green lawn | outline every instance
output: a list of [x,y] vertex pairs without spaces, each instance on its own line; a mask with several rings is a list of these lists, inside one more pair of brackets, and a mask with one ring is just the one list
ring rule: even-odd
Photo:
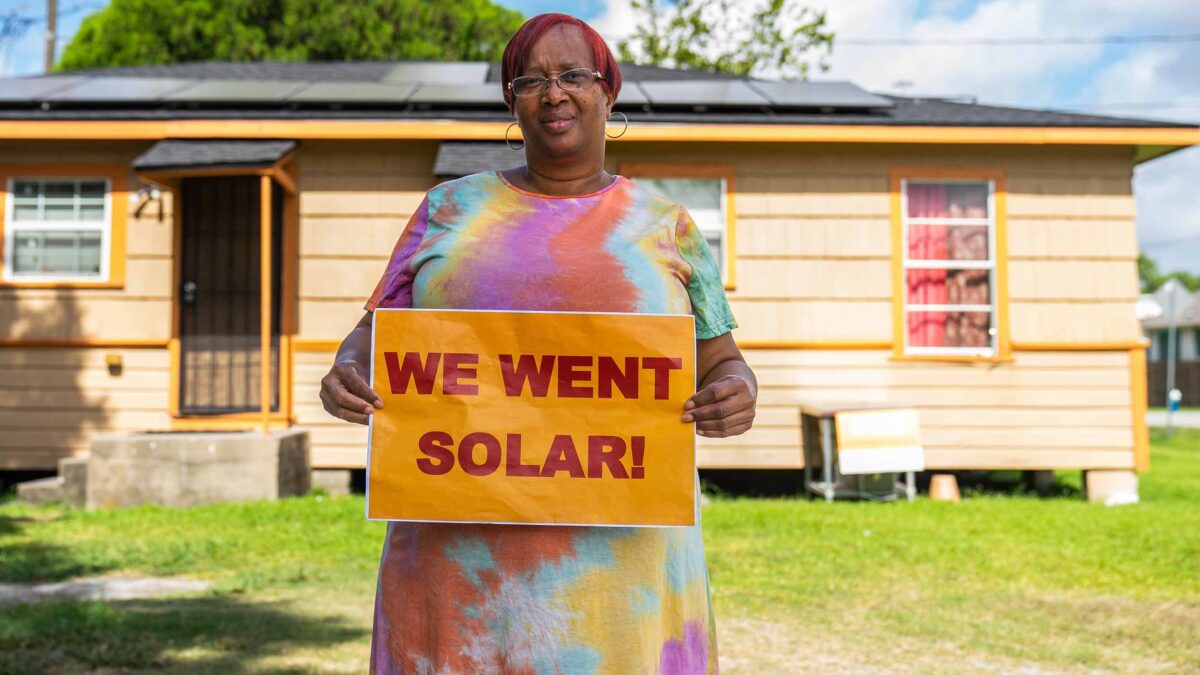
[[[1154,437],[1152,471],[1142,476],[1142,504],[1110,509],[1077,498],[1078,473],[1060,475],[1062,498],[975,493],[958,505],[928,502],[885,504],[808,502],[800,499],[716,498],[704,511],[706,541],[719,623],[719,643],[725,670],[746,673],[878,669],[927,672],[1008,671],[1200,671],[1200,431],[1180,431],[1170,440]],[[0,504],[0,581],[58,580],[85,575],[147,574],[204,578],[216,584],[210,592],[169,600],[48,604],[0,608],[0,673],[89,672],[99,667],[175,672],[248,673],[364,672],[382,525],[364,522],[362,498],[314,498],[176,510],[141,508],[86,513]]]

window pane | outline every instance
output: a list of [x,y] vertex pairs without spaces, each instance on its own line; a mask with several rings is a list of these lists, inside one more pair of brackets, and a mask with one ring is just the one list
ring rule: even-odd
[[15,200],[14,204],[13,217],[15,221],[35,221],[40,220],[36,200],[31,203],[19,200]]
[[949,183],[907,182],[908,217],[913,218],[984,218],[988,216],[987,209],[988,183]]
[[30,221],[39,219],[38,203],[39,185],[38,181],[20,180],[13,180],[13,216],[16,221]]
[[14,234],[14,272],[18,274],[40,275],[45,274],[98,275],[100,271],[101,253],[101,236],[99,232],[45,231],[23,231]]
[[28,180],[13,180],[13,193],[15,198],[19,200],[24,199],[31,199],[36,201],[39,190],[39,182]]
[[105,183],[101,181],[80,181],[80,210],[79,219],[84,220],[94,221],[103,220],[104,211]]
[[39,274],[42,270],[42,234],[38,232],[19,232],[14,235],[13,270],[15,274]]
[[990,270],[982,270],[909,269],[906,273],[907,283],[907,304],[917,304],[991,305]]
[[98,200],[102,202],[105,195],[105,184],[103,180],[85,180],[80,182],[80,188],[79,193],[82,199],[87,200]]
[[908,312],[907,321],[909,347],[959,347],[992,348],[991,335],[991,312],[924,312]]
[[695,209],[689,208],[688,211],[699,229],[707,236],[715,236],[719,237],[724,231],[724,219],[720,209]]
[[73,199],[67,201],[46,199],[44,206],[44,220],[57,221],[71,221],[76,220],[75,204]]
[[80,232],[79,237],[78,272],[90,275],[99,275],[101,271],[101,257],[102,249],[100,232]]
[[910,260],[989,260],[988,226],[983,226],[908,225],[908,256]]
[[657,192],[671,200],[684,205],[689,211],[704,209],[720,209],[723,186],[723,179],[717,178],[637,178],[636,182]]
[[49,199],[62,199],[68,201],[73,201],[75,197],[77,183],[73,180],[68,181],[60,180],[44,181],[45,196]]
[[81,204],[79,220],[86,221],[102,221],[104,218],[104,207],[103,200],[96,204],[86,203]]

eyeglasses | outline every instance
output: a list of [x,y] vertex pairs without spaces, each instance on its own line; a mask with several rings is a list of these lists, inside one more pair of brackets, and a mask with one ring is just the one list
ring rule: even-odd
[[540,95],[548,90],[550,81],[555,81],[562,90],[569,91],[576,91],[584,89],[592,85],[598,80],[604,79],[600,73],[589,68],[578,68],[560,73],[556,76],[548,78],[543,76],[535,75],[516,77],[507,84],[508,88],[516,97],[524,97]]

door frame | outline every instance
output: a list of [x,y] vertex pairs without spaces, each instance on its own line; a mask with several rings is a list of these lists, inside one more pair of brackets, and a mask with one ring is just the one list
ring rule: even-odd
[[[174,170],[138,172],[141,179],[172,194],[172,303],[171,336],[168,342],[170,365],[168,409],[172,430],[214,431],[260,429],[265,433],[274,428],[289,427],[294,421],[292,389],[294,378],[294,338],[297,332],[296,320],[299,211],[299,169],[294,160],[296,153],[294,149],[269,166],[210,168],[183,168]],[[265,310],[261,312],[261,345],[264,363],[268,363],[270,353],[272,224],[272,185],[280,185],[283,197],[281,243],[279,353],[279,408],[271,412],[270,368],[262,368],[261,411],[212,415],[186,415],[180,413],[180,390],[181,352],[180,345],[182,258],[182,227],[181,188],[183,179],[209,176],[256,176],[260,178],[261,293],[260,300]]]

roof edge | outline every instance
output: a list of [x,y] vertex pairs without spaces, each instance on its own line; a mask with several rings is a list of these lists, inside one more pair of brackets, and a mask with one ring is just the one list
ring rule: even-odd
[[[656,141],[733,142],[908,143],[1068,145],[1118,145],[1166,149],[1145,159],[1190,146],[1200,145],[1200,127],[1147,128],[1143,127],[1058,127],[940,126],[781,124],[694,124],[642,123],[631,129],[622,142]],[[386,120],[287,120],[269,119],[124,121],[100,120],[0,120],[0,140],[104,140],[221,139],[432,140],[502,140],[508,122],[445,120],[404,121]]]

